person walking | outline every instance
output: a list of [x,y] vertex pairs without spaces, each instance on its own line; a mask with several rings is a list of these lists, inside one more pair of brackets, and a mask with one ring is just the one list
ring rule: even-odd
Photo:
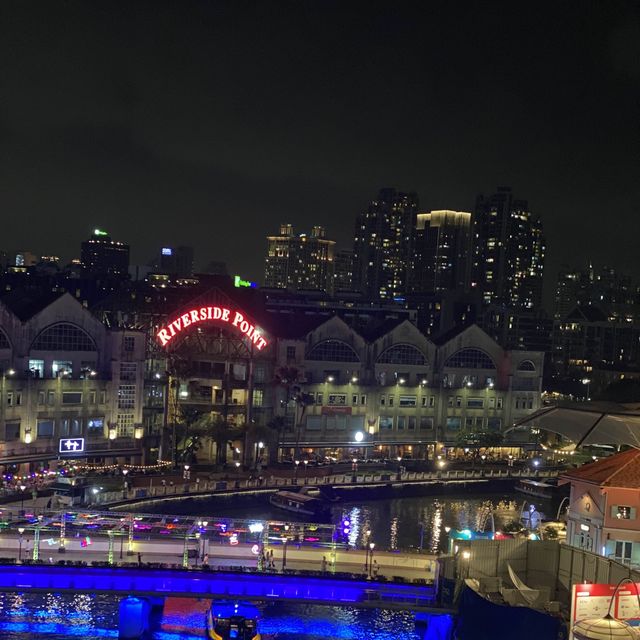
[[327,569],[327,563],[326,556],[323,555],[321,563],[321,569],[322,573],[326,573]]

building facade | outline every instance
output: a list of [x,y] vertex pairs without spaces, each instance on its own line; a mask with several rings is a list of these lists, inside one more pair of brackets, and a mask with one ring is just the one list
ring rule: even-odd
[[86,273],[97,276],[104,276],[127,277],[129,266],[129,246],[121,242],[113,241],[106,232],[96,229],[91,237],[81,244],[81,262]]
[[69,438],[84,438],[84,457],[99,459],[125,457],[140,461],[143,457],[142,438],[143,375],[145,360],[145,335],[138,331],[113,331],[108,329],[69,294],[62,294],[49,301],[28,304],[29,300],[22,296],[20,305],[9,305],[6,299],[0,300],[0,367],[2,371],[0,422],[0,464],[45,463],[60,456],[60,441]]
[[437,343],[432,342],[411,323],[403,321],[384,331],[363,335],[338,318],[331,318],[298,340],[280,340],[279,353],[290,353],[289,365],[297,368],[305,401],[303,411],[298,407],[294,422],[282,447],[286,455],[334,450],[337,455],[426,458],[428,451],[444,446],[454,446],[466,437],[471,441],[479,433],[502,433],[515,422],[540,407],[540,391],[544,353],[522,351],[506,352],[475,325]]
[[473,220],[473,249],[472,286],[479,287],[485,304],[498,303],[514,308],[536,309],[541,307],[544,261],[546,248],[541,219],[532,214],[526,201],[515,198],[510,188],[500,186],[496,193],[487,197],[481,195],[477,197]]
[[468,274],[470,242],[471,213],[443,210],[439,210],[426,213],[419,213],[417,217],[414,246],[414,255],[412,263],[412,293],[430,294],[454,290],[465,291],[468,287]]
[[333,267],[333,253],[335,242],[326,238],[324,228],[319,226],[313,227],[311,234],[295,234],[291,224],[283,224],[280,228],[280,234],[276,236],[267,236],[268,246],[265,264],[265,275],[264,282],[266,287],[278,288],[294,290],[307,290],[330,291],[332,287]]
[[571,489],[569,510],[567,514],[567,543],[637,568],[640,564],[640,528],[638,518],[640,511],[640,451],[632,449],[569,471],[562,476],[561,483],[570,483]]
[[392,189],[382,189],[366,210],[358,215],[356,219],[354,239],[354,279],[356,288],[369,299],[390,301],[404,299],[408,291],[409,278],[413,256],[413,238],[419,199],[415,193],[402,193]]

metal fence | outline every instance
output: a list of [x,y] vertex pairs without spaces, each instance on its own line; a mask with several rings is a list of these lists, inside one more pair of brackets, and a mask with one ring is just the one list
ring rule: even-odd
[[475,578],[481,583],[511,585],[507,564],[531,588],[548,588],[550,599],[558,601],[565,605],[569,604],[572,584],[590,583],[617,584],[622,578],[629,577],[635,582],[640,582],[640,572],[615,561],[584,550],[550,540],[532,541],[525,539],[508,539],[504,540],[456,540],[457,553],[443,562],[444,577],[450,579]]

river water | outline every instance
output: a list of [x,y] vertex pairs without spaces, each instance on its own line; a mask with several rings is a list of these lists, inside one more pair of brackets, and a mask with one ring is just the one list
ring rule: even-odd
[[[386,500],[345,501],[335,505],[332,511],[332,519],[336,524],[348,518],[350,525],[349,543],[355,546],[362,546],[366,539],[375,542],[377,549],[422,549],[424,553],[442,551],[447,545],[446,526],[454,529],[491,530],[493,517],[497,531],[509,522],[519,519],[523,500],[517,493],[507,491],[503,493],[409,497]],[[118,600],[114,597],[85,594],[69,595],[40,595],[0,594],[0,637],[4,640],[31,640],[35,638],[46,638],[51,640],[118,638]],[[263,628],[265,640],[330,640],[420,640],[424,628],[416,625],[411,612],[392,612],[384,610],[359,610],[343,607],[288,606],[270,605],[263,610]],[[190,500],[183,504],[176,502],[155,505],[153,511],[166,513],[187,512],[197,515],[258,519],[282,519],[283,513],[270,506],[266,500],[244,504],[236,497],[225,501]],[[204,613],[207,602],[181,601],[178,605],[165,612],[153,640],[190,640],[204,637]],[[366,537],[366,531],[371,531],[370,538]]]
[[[457,530],[491,531],[494,523],[497,531],[510,522],[519,520],[525,497],[506,486],[505,491],[496,493],[466,493],[397,498],[378,500],[369,499],[353,501],[343,500],[332,506],[331,522],[338,525],[345,520],[349,520],[349,543],[355,547],[363,547],[367,540],[381,550],[400,550],[421,549],[425,552],[434,553],[447,550],[446,526]],[[190,514],[209,518],[218,517],[241,518],[260,520],[281,520],[291,516],[286,512],[270,505],[266,496],[257,499],[238,496],[226,497],[217,497],[213,500],[191,498],[188,502],[172,501],[152,503],[144,512],[172,514]],[[540,504],[538,508],[554,516],[552,504]],[[367,539],[367,531],[372,532]]]

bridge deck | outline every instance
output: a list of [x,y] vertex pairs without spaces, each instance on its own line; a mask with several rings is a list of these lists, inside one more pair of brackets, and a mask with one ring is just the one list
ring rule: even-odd
[[235,598],[253,601],[276,601],[325,605],[341,605],[362,608],[377,608],[446,613],[450,611],[437,607],[433,587],[318,577],[287,576],[266,574],[239,574],[219,572],[199,572],[118,568],[83,568],[45,565],[29,566],[0,566],[0,591],[21,592],[79,592],[121,595],[160,596],[173,596],[197,598]]

